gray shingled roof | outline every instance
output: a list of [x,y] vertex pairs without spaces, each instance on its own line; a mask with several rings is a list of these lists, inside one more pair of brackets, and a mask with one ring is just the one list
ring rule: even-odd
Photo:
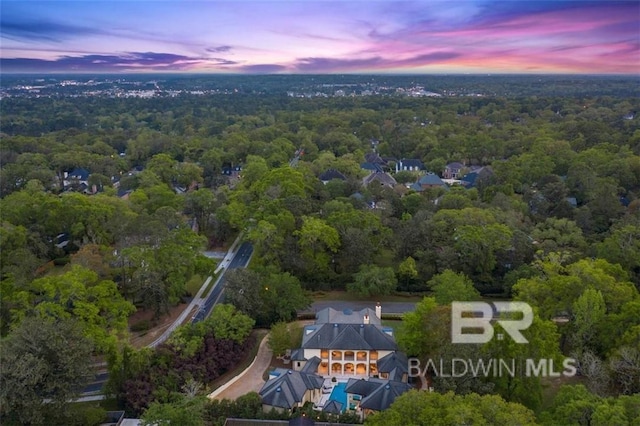
[[375,309],[365,308],[359,311],[354,311],[347,309],[341,311],[329,307],[318,311],[316,315],[316,324],[324,323],[359,324],[364,324],[364,315],[368,315],[369,317],[370,324],[380,324],[380,319],[375,314]]
[[399,167],[404,168],[404,167],[422,170],[424,169],[424,165],[421,160],[417,159],[401,159],[399,162]]
[[429,174],[424,175],[418,180],[418,184],[423,185],[437,185],[444,186],[446,185],[444,181],[438,176],[437,175],[432,173],[427,173]]
[[381,171],[377,171],[372,173],[368,176],[363,179],[363,184],[366,186],[376,181],[382,185],[391,186],[395,186],[397,183],[395,179],[390,175]]
[[262,399],[263,404],[275,407],[290,409],[297,403],[301,402],[307,390],[320,389],[323,384],[323,378],[313,374],[284,369],[276,369],[273,373],[279,374],[278,377],[268,380],[261,389],[259,393]]
[[334,169],[329,169],[323,173],[318,178],[322,181],[329,181],[333,179],[346,180],[346,176],[340,172]]
[[367,162],[365,162],[360,164],[361,169],[367,170],[375,172],[383,172],[383,171],[382,167],[378,164]]
[[296,349],[291,351],[290,359],[293,361],[306,361],[306,359],[304,356],[304,351],[300,349]]
[[324,406],[322,410],[324,412],[334,414],[340,414],[342,411],[343,405],[342,403],[335,400],[329,400]]
[[389,380],[394,380],[401,381],[404,374],[408,374],[408,360],[405,354],[401,352],[393,352],[381,358],[377,362],[377,367],[379,372],[389,374]]
[[371,324],[336,324],[324,323],[326,324],[317,324],[305,327],[302,345],[303,349],[331,349],[370,350],[397,350],[397,346],[393,337],[387,334],[378,326]]
[[360,407],[377,411],[381,411],[387,409],[394,401],[396,397],[411,389],[411,386],[406,383],[392,380],[386,380],[371,378],[368,381],[351,379],[349,381],[346,388],[347,393],[362,395],[363,397],[360,403]]
[[314,373],[318,370],[317,369],[321,362],[321,359],[316,356],[314,356],[308,360],[304,366],[301,370],[302,372],[309,373]]

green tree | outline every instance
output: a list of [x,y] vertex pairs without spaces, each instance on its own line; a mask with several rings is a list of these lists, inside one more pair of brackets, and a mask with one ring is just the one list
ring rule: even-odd
[[14,311],[14,319],[16,323],[28,316],[35,315],[54,320],[75,319],[78,323],[86,337],[92,342],[97,352],[101,354],[106,354],[115,350],[119,341],[125,337],[128,329],[128,316],[135,311],[135,307],[121,296],[114,281],[100,280],[95,272],[75,265],[70,271],[60,275],[44,277],[33,281],[29,288],[19,292],[15,296],[17,306]]
[[168,426],[173,425],[196,426],[200,426],[204,425],[204,406],[206,401],[204,397],[194,397],[180,396],[177,401],[162,403],[155,401],[150,404],[141,417],[141,424],[144,426]]
[[583,384],[562,386],[556,395],[550,408],[540,414],[541,423],[545,425],[595,425],[599,426],[612,425],[635,425],[640,419],[640,395],[601,398],[589,392]]
[[[509,338],[500,339],[499,337],[491,340],[482,347],[482,357],[486,359],[493,359],[512,360],[516,366],[523,366],[530,359],[537,360],[541,359],[552,360],[555,370],[558,371],[563,365],[564,359],[559,348],[560,335],[554,322],[550,320],[542,320],[535,312],[532,324],[522,333],[527,340],[529,344],[520,344]],[[542,402],[542,385],[539,377],[515,374],[499,374],[490,376],[488,380],[494,384],[494,393],[500,394],[505,400],[520,403],[532,409],[537,410]],[[495,336],[508,335],[500,325],[495,325]]]
[[456,395],[451,392],[444,394],[412,390],[397,397],[388,409],[366,418],[365,424],[375,426],[451,426],[463,424],[494,425],[500,424],[536,426],[534,413],[522,405],[506,401],[496,395],[479,395],[474,393],[466,395]]
[[157,175],[163,183],[170,186],[177,173],[176,168],[178,163],[168,154],[163,153],[153,156],[147,163],[147,169]]
[[547,218],[544,222],[538,223],[531,233],[536,249],[539,250],[538,257],[542,258],[546,257],[549,253],[556,252],[568,253],[569,257],[568,260],[576,261],[583,256],[583,254],[587,247],[586,241],[581,230],[574,221],[564,218]]
[[640,291],[640,223],[632,224],[617,226],[612,230],[611,235],[606,238],[596,246],[597,250],[598,256],[612,263],[620,264],[631,276]]
[[363,297],[379,296],[391,294],[397,288],[397,279],[392,267],[381,267],[374,265],[362,265],[359,272],[353,275],[353,282],[347,285],[347,291]]
[[329,267],[331,263],[332,255],[337,252],[341,244],[340,237],[338,231],[323,220],[305,215],[303,218],[303,224],[300,230],[294,232],[294,235],[298,237],[298,244],[300,248],[303,259],[307,262],[306,270],[310,274],[326,275],[330,273]]
[[217,206],[217,201],[213,191],[206,189],[200,189],[200,190],[188,192],[185,196],[185,213],[193,215],[196,220],[199,234],[204,235],[208,235],[210,234],[209,230],[212,223],[212,216]]
[[279,321],[290,321],[295,319],[297,311],[308,307],[312,301],[308,294],[304,291],[298,278],[287,272],[281,273],[272,272],[263,280],[263,286],[260,290],[260,298],[263,302],[262,309],[258,316],[258,320],[261,325],[269,325]]
[[428,283],[434,294],[436,302],[440,305],[447,305],[454,301],[467,301],[478,300],[480,296],[479,292],[473,287],[473,283],[462,273],[457,273],[451,270],[446,270],[443,272],[433,277]]
[[213,334],[216,339],[230,339],[240,343],[244,342],[249,335],[255,323],[253,319],[239,311],[234,306],[227,304],[217,304],[212,311],[210,317],[206,320],[205,329],[208,325],[213,327]]
[[562,313],[572,315],[574,302],[582,295],[587,288],[592,288],[602,293],[608,313],[618,313],[624,303],[638,298],[638,292],[619,265],[613,265],[603,259],[588,260],[584,259],[563,267],[561,260],[556,256],[551,256],[545,260],[537,262],[537,267],[542,271],[542,275],[520,280],[514,285],[514,292],[517,298],[539,308],[542,318],[550,318]]
[[75,319],[56,319],[37,317],[31,317],[23,320],[19,325],[0,347],[1,360],[0,365],[0,409],[3,424],[23,424],[42,425],[56,423],[71,400],[79,395],[82,389],[90,380],[92,347],[91,341],[84,335],[83,327]]
[[260,297],[261,291],[263,287],[261,275],[250,269],[239,269],[230,270],[226,273],[225,296],[225,301],[234,306],[240,311],[255,318],[263,308],[263,301]]
[[457,228],[454,238],[456,251],[461,254],[461,259],[464,269],[468,276],[473,277],[486,282],[491,280],[491,274],[497,264],[496,255],[498,251],[508,249],[511,244],[512,231],[507,226],[500,224],[490,224],[482,227],[469,225],[464,225]]
[[408,312],[403,315],[403,321],[397,329],[396,341],[401,349],[410,355],[425,358],[435,353],[435,349],[447,339],[450,339],[450,332],[446,330],[438,323],[441,317],[450,315],[450,311],[440,308],[433,297],[425,297],[415,306],[415,310]]
[[412,291],[417,287],[416,282],[418,278],[418,272],[416,263],[413,257],[409,256],[403,261],[399,264],[398,269],[399,288],[403,290],[407,290]]
[[293,323],[279,322],[272,325],[271,328],[268,339],[268,343],[269,347],[277,357],[283,356],[288,349],[296,349],[301,343],[302,331],[302,327],[294,325]]
[[573,329],[570,334],[574,349],[580,352],[585,349],[594,347],[597,342],[597,331],[598,327],[605,317],[606,309],[604,299],[601,292],[591,288],[587,288],[577,300],[573,303],[573,320],[571,325]]

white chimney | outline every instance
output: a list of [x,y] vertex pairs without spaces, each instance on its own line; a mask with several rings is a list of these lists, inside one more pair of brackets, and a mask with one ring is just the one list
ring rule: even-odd
[[378,302],[375,308],[375,312],[378,319],[381,319],[381,307],[380,302]]
[[370,324],[370,319],[368,314],[364,314],[363,321],[364,324],[367,325],[365,324]]

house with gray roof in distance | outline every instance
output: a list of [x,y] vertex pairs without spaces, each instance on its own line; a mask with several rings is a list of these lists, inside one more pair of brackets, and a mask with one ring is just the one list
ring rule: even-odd
[[392,188],[397,185],[396,181],[392,176],[387,173],[381,171],[377,171],[372,173],[363,179],[363,184],[365,187],[376,183],[382,186],[386,186]]
[[319,176],[319,178],[322,182],[322,183],[326,185],[330,180],[336,179],[344,181],[346,180],[346,176],[340,172],[334,169],[328,169]]
[[[295,370],[335,377],[354,376],[368,377],[381,375],[379,364],[382,360],[386,376],[403,377],[403,368],[406,369],[406,357],[402,354],[395,357],[384,358],[397,353],[398,349],[392,328],[380,324],[381,308],[379,304],[374,311],[369,308],[354,312],[348,309],[343,311],[327,308],[318,312],[315,323],[304,327],[301,348],[292,351],[291,358]],[[397,365],[405,359],[405,367]]]
[[490,167],[484,167],[472,166],[470,171],[460,178],[460,184],[467,188],[471,188],[476,187],[479,182],[483,181],[487,181],[491,179],[494,173]]
[[311,373],[278,368],[271,372],[268,380],[263,386],[259,393],[262,399],[263,409],[266,413],[274,409],[281,412],[290,411],[297,407],[302,407],[305,403],[319,400],[322,394],[323,378]]
[[384,171],[381,165],[376,163],[366,162],[364,162],[360,164],[361,169],[369,171],[371,173],[377,173],[375,172],[383,173]]
[[400,381],[372,378],[367,379],[349,379],[346,386],[347,400],[350,409],[354,409],[358,412],[365,418],[372,413],[381,411],[387,409],[395,400],[399,396],[413,388],[408,384]]
[[388,160],[385,159],[381,157],[378,153],[374,152],[370,152],[366,154],[365,154],[364,158],[366,163],[375,164],[383,168],[387,166],[388,166]]
[[427,173],[419,178],[418,181],[411,185],[410,188],[418,192],[421,192],[427,189],[432,188],[447,188],[446,184],[440,177],[433,173]]

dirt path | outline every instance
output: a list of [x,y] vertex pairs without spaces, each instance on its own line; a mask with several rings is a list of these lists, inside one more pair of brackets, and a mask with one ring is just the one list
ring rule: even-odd
[[[130,332],[130,342],[133,347],[139,349],[148,345],[158,338],[163,333],[175,322],[189,305],[185,303],[183,303],[170,308],[169,313],[157,320],[156,324],[148,330],[144,332]],[[133,314],[129,319],[129,326],[144,320],[152,321],[153,313],[151,310],[141,310]]]
[[234,400],[243,395],[252,391],[258,392],[262,387],[265,382],[262,377],[264,372],[269,366],[271,362],[273,354],[267,345],[268,333],[262,340],[259,347],[255,360],[250,366],[232,380],[234,382],[230,385],[224,385],[209,395],[209,399],[227,399]]

